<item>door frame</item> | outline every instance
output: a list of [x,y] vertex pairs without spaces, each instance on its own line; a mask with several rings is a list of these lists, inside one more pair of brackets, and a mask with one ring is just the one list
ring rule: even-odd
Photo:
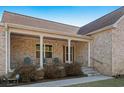
[[[66,45],[64,46],[63,47],[63,61],[66,63],[68,63],[68,60],[65,59],[68,59],[68,51],[65,50],[68,50],[68,46]],[[74,62],[74,54],[75,56],[74,51],[74,46],[71,45],[72,50],[71,48],[72,51],[72,55],[70,57],[72,56],[71,64],[72,63]]]

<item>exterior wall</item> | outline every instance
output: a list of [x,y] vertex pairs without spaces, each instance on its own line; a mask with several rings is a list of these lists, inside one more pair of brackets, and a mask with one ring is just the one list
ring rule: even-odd
[[104,31],[97,33],[93,35],[92,34],[93,40],[91,42],[91,66],[92,66],[97,69],[97,70],[103,74],[107,75],[111,75],[112,73],[112,30],[108,30]]
[[[71,46],[74,46],[74,62],[79,62],[83,63],[84,66],[87,66],[88,58],[88,44],[84,42],[72,41],[71,42]],[[58,57],[62,63],[63,61],[63,46],[67,46],[67,41],[57,40],[52,40],[46,39],[48,40],[44,39],[44,43],[53,45],[53,57]]]
[[35,55],[36,48],[36,44],[39,42],[39,38],[26,37],[22,36],[11,35],[11,42],[10,40],[11,46],[10,52],[11,54],[11,63],[22,63],[23,62],[25,57],[31,57],[33,62],[36,61],[36,53]]
[[120,74],[124,74],[124,18],[122,19],[121,20],[117,25],[117,28],[112,31],[112,47],[113,45],[112,50],[112,71],[113,75]]
[[6,53],[5,55],[6,51],[5,46],[5,35],[4,28],[0,26],[0,75],[1,75],[5,74],[6,70],[6,62],[5,64],[6,60],[6,55],[5,57]]
[[[44,42],[45,44],[49,44],[53,46],[53,58],[58,57],[61,63],[62,62],[63,64],[63,46],[66,46],[67,45],[67,41],[60,40],[56,40],[44,39]],[[49,60],[48,58],[49,62],[51,59]]]
[[83,66],[88,66],[88,43],[84,42],[76,42],[75,47],[75,55],[76,59],[75,57],[76,61],[77,62],[81,62]]
[[[32,59],[34,63],[37,62],[39,62],[39,59],[36,59],[36,44],[39,44],[40,43],[39,38],[40,37],[33,37],[29,36],[31,37],[27,36],[11,35],[11,62],[14,63],[18,63],[23,62],[24,58],[28,56],[32,58],[30,59]],[[53,58],[58,57],[61,62],[63,63],[63,46],[67,46],[67,42],[66,40],[52,39],[48,38],[47,40],[46,38],[42,41],[44,41],[44,44],[49,44],[53,46]],[[74,57],[74,61],[81,61],[82,63],[83,58],[85,62],[87,62],[87,45],[84,44],[86,43],[73,41],[71,43],[74,48],[75,51],[73,52],[75,53]],[[78,59],[80,56],[84,56],[83,57],[82,59],[78,60]],[[50,61],[51,61],[51,59],[47,59]],[[86,63],[84,64],[86,65]]]

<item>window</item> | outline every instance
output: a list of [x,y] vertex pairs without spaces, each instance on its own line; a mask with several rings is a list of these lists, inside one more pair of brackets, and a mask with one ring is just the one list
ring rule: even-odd
[[[70,61],[73,61],[74,49],[74,47],[71,47],[70,50]],[[65,56],[67,62],[68,60],[68,47],[66,47],[65,54],[66,58]]]
[[66,55],[66,61],[68,61],[68,47],[66,47],[66,53],[65,51]]
[[40,44],[36,44],[36,58],[40,58]]
[[[45,49],[43,48],[45,51],[45,58],[52,58],[52,45],[45,45]],[[36,44],[36,58],[40,58],[40,44]],[[44,46],[43,45],[43,47],[44,47]]]
[[52,45],[45,45],[45,58],[52,58]]

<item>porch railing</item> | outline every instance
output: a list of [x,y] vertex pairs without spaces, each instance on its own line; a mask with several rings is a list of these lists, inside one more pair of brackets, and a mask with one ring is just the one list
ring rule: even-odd
[[102,64],[104,64],[104,62],[98,60],[92,57],[91,58],[93,61],[94,59],[93,64],[95,60],[95,62]]
[[102,67],[104,64],[108,65],[108,63],[103,62],[98,60],[98,59],[91,57],[91,58],[93,61],[93,68],[97,69],[95,67],[95,63],[97,63],[101,65]]

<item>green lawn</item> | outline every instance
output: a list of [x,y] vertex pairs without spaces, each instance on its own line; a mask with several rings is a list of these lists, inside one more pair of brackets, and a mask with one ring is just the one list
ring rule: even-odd
[[111,79],[98,81],[88,83],[80,84],[72,85],[68,87],[123,87],[124,85],[124,78],[120,78],[118,79]]

